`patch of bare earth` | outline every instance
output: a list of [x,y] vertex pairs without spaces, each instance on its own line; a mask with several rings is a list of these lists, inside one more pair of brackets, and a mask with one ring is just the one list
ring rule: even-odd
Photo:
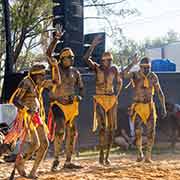
[[[37,179],[44,180],[98,180],[100,179],[105,180],[109,179],[118,180],[173,180],[180,180],[180,155],[165,154],[160,155],[153,155],[154,162],[153,164],[139,163],[135,163],[135,155],[113,155],[111,159],[113,165],[109,166],[102,166],[97,163],[98,157],[88,158],[80,158],[73,161],[77,163],[85,167],[79,170],[68,170],[62,169],[57,172],[50,172],[51,165],[52,163],[52,159],[45,160],[41,165],[38,172],[39,178]],[[14,165],[10,163],[0,163],[0,179],[3,180],[8,179]],[[29,172],[32,165],[32,161],[26,162],[26,171]],[[16,174],[16,180],[25,180],[25,178],[22,178]],[[64,160],[62,160],[61,167],[63,164]]]

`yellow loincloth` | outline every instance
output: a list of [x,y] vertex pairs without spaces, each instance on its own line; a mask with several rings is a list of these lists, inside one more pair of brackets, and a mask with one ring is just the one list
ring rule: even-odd
[[144,124],[146,124],[148,119],[149,119],[151,113],[153,110],[153,115],[155,122],[157,118],[157,117],[155,105],[153,102],[149,102],[151,103],[134,103],[132,106],[133,115],[132,116],[132,121],[134,122],[136,118],[137,115],[139,115]]
[[98,126],[98,121],[96,117],[96,105],[99,104],[105,111],[105,125],[107,129],[108,125],[108,122],[107,113],[117,102],[117,97],[114,95],[110,96],[106,95],[95,95],[94,98],[94,111],[93,126],[93,132],[96,131],[96,130]]
[[65,123],[69,122],[71,127],[72,127],[73,121],[76,116],[78,116],[79,112],[79,102],[76,97],[75,97],[72,104],[70,104],[64,105],[60,103],[57,101],[52,102],[51,105],[51,106],[55,104],[63,111],[65,118]]

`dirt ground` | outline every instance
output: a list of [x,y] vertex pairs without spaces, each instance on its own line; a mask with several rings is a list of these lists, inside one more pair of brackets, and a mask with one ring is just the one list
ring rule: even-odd
[[[180,180],[180,153],[176,154],[166,153],[167,154],[153,155],[153,160],[154,160],[153,164],[137,163],[135,161],[136,158],[135,155],[125,155],[127,154],[113,155],[111,157],[112,165],[107,167],[108,166],[102,166],[97,163],[98,156],[92,157],[83,157],[74,159],[74,162],[80,164],[85,167],[80,170],[71,170],[73,171],[62,169],[54,173],[50,172],[50,168],[52,163],[52,159],[48,159],[44,161],[41,165],[39,169],[38,175],[40,180],[97,180],[101,179],[103,180],[108,179],[119,180]],[[8,178],[13,167],[13,163],[0,163],[0,180],[4,180]],[[26,171],[29,172],[32,165],[32,161],[28,161],[26,165]],[[15,180],[26,180],[20,177],[16,173]],[[61,165],[63,165],[64,159],[62,159]]]

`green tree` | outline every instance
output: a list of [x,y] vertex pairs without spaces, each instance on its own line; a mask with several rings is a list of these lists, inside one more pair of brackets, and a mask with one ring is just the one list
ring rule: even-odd
[[[38,46],[42,43],[40,36],[44,33],[48,31],[48,28],[52,20],[51,12],[52,10],[52,4],[51,0],[15,0],[11,5],[11,14],[12,36],[12,41],[13,57],[14,63],[15,65],[21,55],[21,61],[26,61],[28,56],[27,55],[29,51]],[[22,54],[25,54],[23,59]],[[22,64],[24,63],[26,62],[22,62]]]
[[4,36],[5,36],[4,32],[4,28],[3,15],[2,5],[0,2],[0,63],[2,61],[2,57],[5,52],[5,40]]
[[145,47],[147,48],[158,47],[171,43],[175,42],[180,40],[180,34],[172,30],[171,30],[167,32],[164,36],[158,37],[154,39],[146,39],[144,43]]
[[115,37],[114,38],[113,45],[114,43],[113,49],[109,50],[113,53],[114,57],[114,63],[118,65],[124,66],[128,64],[131,60],[131,57],[136,53],[138,53],[141,57],[145,55],[145,49],[147,48],[160,47],[169,43],[172,43],[180,40],[180,34],[172,30],[168,31],[164,36],[158,37],[154,39],[145,39],[142,43],[138,43],[135,41],[131,39],[129,39],[125,36],[123,34],[120,28],[119,31],[115,31],[117,32]]
[[[94,19],[104,20],[103,30],[106,31],[107,34],[112,37],[115,33],[116,35],[116,27],[119,26],[117,21],[116,20],[121,17],[123,18],[128,17],[134,15],[138,15],[141,13],[135,8],[130,8],[128,2],[128,0],[116,0],[112,1],[108,0],[84,0],[84,3],[85,11],[92,10],[90,11],[95,12],[89,17],[84,17],[85,20]],[[113,22],[112,20],[113,18]]]
[[145,52],[145,48],[144,44],[140,44],[133,40],[128,38],[122,33],[121,29],[120,29],[115,32],[117,32],[113,39],[113,49],[112,49],[109,51],[113,52],[114,58],[114,63],[121,66],[126,66],[131,61],[131,57],[136,53],[137,53],[141,56],[144,56]]

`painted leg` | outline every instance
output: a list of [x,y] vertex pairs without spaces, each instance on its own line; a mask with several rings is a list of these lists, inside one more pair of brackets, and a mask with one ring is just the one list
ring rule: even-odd
[[64,139],[64,133],[65,135],[64,129],[60,129],[58,133],[57,132],[55,133],[54,144],[54,159],[51,169],[51,171],[55,171],[58,170],[59,162],[59,155],[61,151],[61,149]]
[[26,176],[25,168],[24,165],[27,159],[28,161],[32,156],[35,151],[40,147],[40,144],[37,133],[36,131],[30,131],[31,137],[31,141],[26,149],[26,152],[25,150],[24,155],[20,154],[17,157],[15,164],[16,168],[18,172],[21,176]]
[[58,106],[54,105],[53,104],[52,110],[53,114],[53,118],[56,124],[55,134],[54,143],[54,159],[51,169],[51,171],[57,171],[59,166],[59,156],[61,149],[64,139],[65,133],[64,117],[64,113],[62,111]]
[[107,149],[105,159],[105,163],[106,165],[110,165],[111,163],[109,159],[110,150],[112,146],[113,140],[113,132],[110,130],[108,134],[108,135],[107,139],[108,137],[107,142],[108,140],[107,145]]
[[112,146],[113,140],[113,131],[116,127],[117,115],[117,105],[114,105],[114,107],[112,109],[107,112],[108,120],[108,127],[107,142],[107,149],[105,159],[105,163],[106,165],[110,165],[111,163],[109,159],[110,150]]
[[105,141],[105,129],[100,129],[99,134],[100,149],[99,156],[99,163],[103,165],[104,165],[104,155]]
[[66,160],[64,166],[64,168],[73,169],[79,169],[83,167],[78,165],[77,165],[73,163],[72,162],[72,155],[74,151],[74,146],[76,135],[77,130],[76,129],[75,124],[72,125],[72,127],[70,127],[69,122],[66,126]]
[[36,158],[32,169],[29,176],[31,178],[36,178],[36,173],[39,166],[41,162],[44,158],[46,154],[48,149],[49,143],[46,131],[43,125],[40,125],[40,126],[36,128],[40,144],[40,146],[36,153]]
[[99,163],[103,165],[104,165],[104,153],[106,142],[106,135],[105,120],[105,112],[103,108],[99,105],[97,105],[96,110],[96,117],[98,122],[99,128],[99,149],[100,147],[99,156]]
[[151,155],[152,153],[152,148],[154,143],[155,135],[155,121],[153,115],[151,115],[146,125],[147,125],[147,140],[146,151],[145,158],[145,162],[150,163],[152,163]]
[[139,162],[143,161],[144,157],[142,147],[142,122],[139,116],[137,116],[135,120],[135,135],[136,141],[135,139],[137,151],[137,162]]

